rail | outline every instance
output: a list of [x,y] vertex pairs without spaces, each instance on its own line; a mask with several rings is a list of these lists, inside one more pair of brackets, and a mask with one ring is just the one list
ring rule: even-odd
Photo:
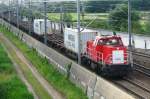
[[142,52],[132,51],[133,55],[142,56],[143,57],[150,58],[150,53],[149,55],[145,53]]
[[113,81],[113,83],[120,87],[124,89],[128,92],[141,99],[143,99],[145,98],[141,95],[137,93],[129,88],[122,84],[122,82]]
[[[137,62],[133,62],[134,67],[133,68],[134,70],[144,74],[145,75],[150,77],[150,68],[148,68],[148,66],[147,67],[143,60],[143,62],[144,64],[141,64]],[[139,56],[139,57],[146,58],[146,60],[150,60],[150,55],[142,52],[132,51],[133,55]],[[145,61],[145,62],[149,62],[149,61]],[[136,58],[135,58],[136,59]],[[142,60],[141,60],[142,61]],[[144,64],[145,64],[145,65]]]
[[138,71],[139,72],[144,74],[145,75],[149,76],[150,78],[150,68],[147,68],[139,64],[135,63],[133,63],[134,65],[134,70]]
[[145,83],[140,81],[136,79],[128,78],[130,77],[126,77],[120,80],[113,80],[113,83],[120,87],[124,89],[128,92],[129,92],[137,97],[137,98],[142,99],[150,99],[147,97],[150,97],[150,90],[146,85],[145,87]]

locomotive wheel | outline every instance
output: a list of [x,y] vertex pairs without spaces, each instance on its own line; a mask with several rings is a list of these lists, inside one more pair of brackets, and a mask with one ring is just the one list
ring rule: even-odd
[[102,72],[102,68],[98,65],[96,69],[97,74],[101,75]]
[[92,70],[96,70],[97,66],[97,64],[93,62],[91,62],[91,68]]
[[87,61],[87,65],[91,65],[91,60],[88,59]]
[[105,68],[104,67],[103,65],[101,75],[104,77],[110,77],[108,76],[109,74],[108,70],[109,72],[109,70]]
[[85,57],[81,57],[81,64],[85,65],[86,63]]
[[84,65],[88,65],[88,59],[87,58],[83,56],[81,59],[82,64]]

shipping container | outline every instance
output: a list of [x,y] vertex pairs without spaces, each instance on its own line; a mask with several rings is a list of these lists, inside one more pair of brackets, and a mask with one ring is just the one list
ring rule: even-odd
[[[34,32],[39,35],[44,35],[45,33],[45,20],[43,19],[34,19],[34,27],[33,25],[34,29]],[[50,34],[51,32],[51,27],[50,20],[47,20],[47,34]]]
[[[64,37],[64,44],[66,48],[76,53],[78,53],[78,30],[76,29],[69,28],[65,28]],[[86,45],[87,41],[92,40],[94,40],[97,35],[97,32],[92,30],[87,29],[83,29],[85,30],[81,31],[80,35],[81,37],[80,36],[81,40],[80,38],[81,53],[85,52],[86,48]]]

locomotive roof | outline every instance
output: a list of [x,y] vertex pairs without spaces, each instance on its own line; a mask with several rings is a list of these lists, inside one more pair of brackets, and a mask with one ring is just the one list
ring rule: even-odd
[[111,35],[107,36],[96,36],[96,38],[103,39],[116,38],[122,38],[119,36],[115,36],[113,35],[109,36]]

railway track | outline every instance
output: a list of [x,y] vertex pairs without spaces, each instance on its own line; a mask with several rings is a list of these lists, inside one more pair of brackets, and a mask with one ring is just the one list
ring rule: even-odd
[[135,63],[134,62],[134,66],[133,69],[141,73],[145,74],[145,75],[150,77],[150,68],[148,68],[139,64]]
[[121,80],[114,80],[113,83],[122,88],[126,91],[132,94],[137,98],[142,99],[150,99],[150,89],[145,86],[144,87],[144,83],[138,80],[130,78],[124,78]]
[[133,55],[133,59],[134,63],[133,62],[134,67],[133,68],[134,70],[144,74],[145,75],[150,77],[150,54],[149,54],[142,52],[132,51]]
[[133,84],[133,85],[137,86],[150,94],[150,88],[147,87],[149,86],[141,86],[145,84],[143,82],[136,79],[131,78],[129,77],[130,78],[124,77],[126,78],[122,78],[125,80]]
[[[141,81],[138,82],[134,80],[133,82],[132,79],[128,78],[125,78],[121,80],[114,80],[111,82],[117,84],[117,86],[119,86],[124,89],[128,92],[140,98],[141,99],[150,99],[150,90],[145,87],[142,87],[142,83],[139,82]],[[136,64],[134,64],[135,70],[137,70],[137,71],[142,73],[145,74],[145,75],[150,77],[150,72],[149,72],[150,70],[149,69],[144,67],[144,66]],[[54,36],[49,36],[49,40],[50,42],[54,42],[54,44],[57,44],[58,41],[58,47],[59,46],[63,46],[61,47],[65,46],[61,44],[63,44],[63,42],[64,41],[60,40],[61,41],[57,40],[58,39]],[[144,57],[146,57],[150,58],[150,56],[146,55],[141,54],[143,53],[138,53],[134,52],[134,54]],[[61,37],[60,39],[62,39]]]
[[[147,67],[137,63],[133,63],[134,67],[133,65],[133,74],[130,74],[129,76],[123,78],[124,79],[112,81],[116,84],[127,91],[136,96],[140,99],[150,99],[150,85],[149,87],[150,79],[150,68]],[[134,50],[133,55],[134,55],[142,57],[147,58],[150,60],[150,55],[148,55],[144,53],[140,52],[135,52]],[[131,77],[130,77],[131,75],[133,76]],[[141,76],[142,74],[142,78]],[[146,83],[147,82],[149,83]]]
[[148,58],[150,59],[150,54],[149,54],[142,52],[132,51],[133,55],[139,56],[143,57]]
[[[123,88],[125,89],[134,95],[139,97],[141,99],[150,99],[150,85],[149,87],[150,80],[150,68],[148,66],[144,66],[145,63],[150,61],[147,60],[150,60],[150,55],[142,52],[132,51],[132,53],[135,58],[134,60],[135,60],[140,57],[140,59],[141,59],[139,63],[138,62],[139,60],[133,63],[134,67],[133,65],[133,73],[136,72],[138,73],[132,74],[131,73],[132,77],[128,76],[130,77],[126,77],[122,79],[124,80],[120,81],[113,81],[118,85]],[[147,79],[149,81],[146,85],[147,80],[146,82]],[[143,75],[142,77],[139,75]],[[146,59],[146,61],[143,60]],[[139,64],[142,63],[144,64]],[[142,78],[144,79],[141,79]]]

